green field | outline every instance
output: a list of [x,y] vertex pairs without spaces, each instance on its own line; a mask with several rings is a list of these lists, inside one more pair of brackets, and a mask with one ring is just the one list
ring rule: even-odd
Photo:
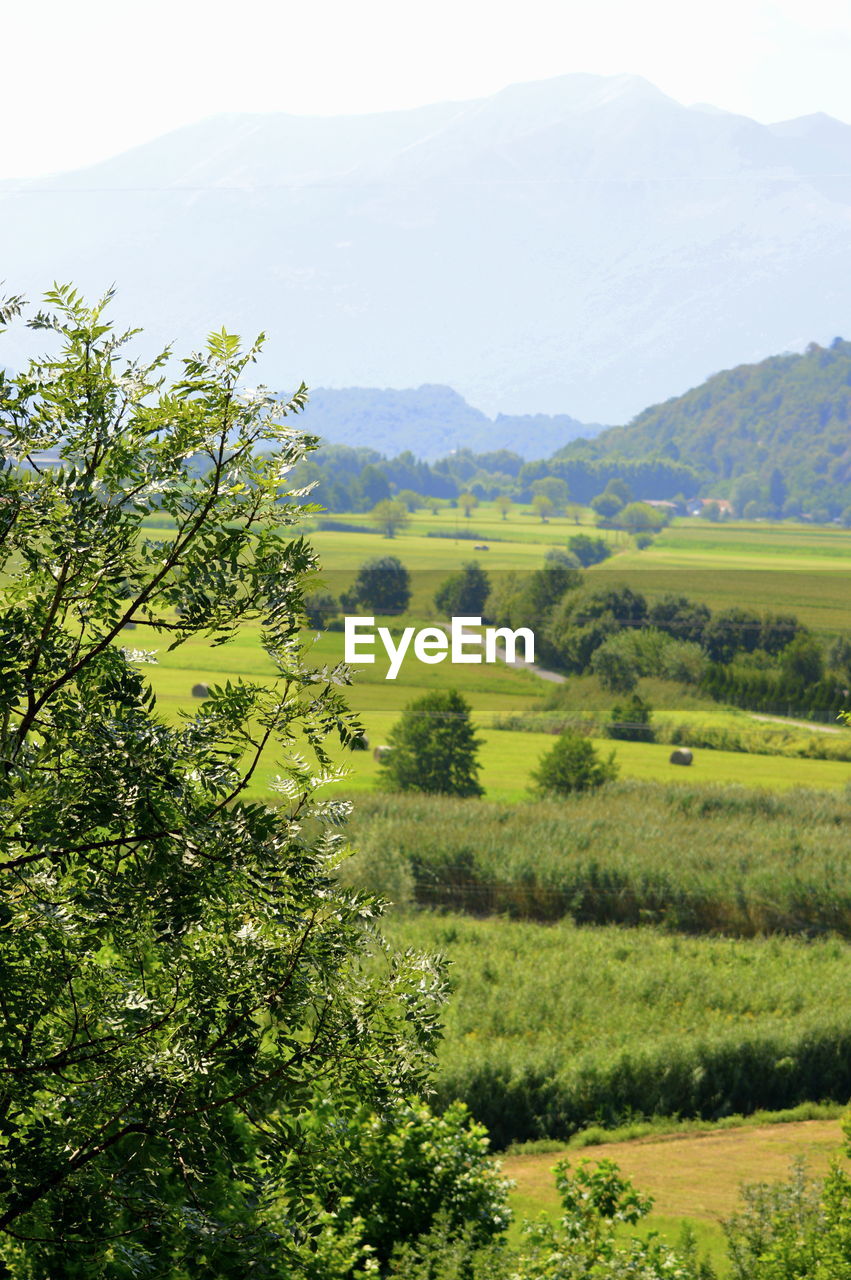
[[447,954],[454,993],[445,1013],[445,1038],[439,1052],[436,1084],[440,1101],[461,1097],[489,1128],[496,1146],[537,1137],[565,1137],[591,1123],[614,1125],[639,1116],[714,1117],[787,1107],[809,1100],[830,1099],[844,1104],[851,1095],[851,1014],[847,1006],[851,950],[836,938],[814,941],[775,937],[746,940],[668,935],[651,928],[578,927],[564,921],[550,926],[419,912],[390,918],[386,930],[394,945]]
[[418,795],[358,795],[349,831],[356,854],[342,871],[353,884],[382,892],[394,902],[551,922],[567,917],[584,924],[657,925],[671,931],[751,936],[779,933],[812,936],[832,932],[851,940],[851,807],[847,796],[801,789],[781,795],[743,789],[630,782],[597,791],[519,805]]

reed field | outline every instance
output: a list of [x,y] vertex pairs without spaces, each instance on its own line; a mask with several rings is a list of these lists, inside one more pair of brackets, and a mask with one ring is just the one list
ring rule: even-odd
[[349,831],[356,854],[342,872],[362,887],[378,890],[397,902],[547,922],[567,918],[583,924],[654,924],[665,930],[749,937],[778,932],[811,936],[831,932],[851,939],[851,802],[846,794],[820,793],[803,789],[778,795],[741,788],[619,782],[599,791],[517,805],[410,795],[358,795]]
[[848,945],[836,937],[812,941],[777,937],[746,939],[672,936],[650,927],[630,931],[613,926],[579,927],[565,921],[549,926],[491,918],[480,920],[449,913],[394,914],[385,924],[391,944],[447,956],[453,991],[445,1013],[445,1037],[438,1053],[437,1102],[461,1098],[489,1129],[495,1146],[541,1137],[566,1138],[591,1123],[613,1126],[641,1116],[720,1118],[730,1114],[791,1107],[811,1099],[846,1102],[851,1095],[851,1012],[847,1002],[851,957]]

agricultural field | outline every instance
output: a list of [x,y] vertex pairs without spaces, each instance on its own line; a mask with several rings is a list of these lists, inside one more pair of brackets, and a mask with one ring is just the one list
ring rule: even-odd
[[419,795],[356,795],[349,836],[356,853],[342,871],[353,885],[378,891],[402,907],[419,906],[547,922],[568,918],[585,925],[654,925],[672,932],[750,937],[780,933],[812,937],[832,932],[851,941],[851,804],[847,796],[801,789],[780,795],[738,787],[688,786],[627,781],[596,791],[520,805]]
[[393,914],[385,928],[392,944],[447,956],[453,993],[445,1011],[445,1037],[438,1054],[437,1097],[443,1102],[460,1097],[489,1129],[496,1147],[536,1138],[566,1138],[592,1123],[611,1127],[642,1116],[718,1118],[763,1109],[777,1110],[817,1099],[845,1103],[851,1095],[851,1012],[848,1008],[849,948],[837,938],[809,940],[776,936],[748,939],[670,935],[651,927],[629,930],[613,926],[583,927],[564,921],[549,926],[453,913]]

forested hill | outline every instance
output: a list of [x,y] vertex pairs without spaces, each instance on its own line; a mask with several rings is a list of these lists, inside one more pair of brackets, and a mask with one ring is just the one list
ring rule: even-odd
[[365,447],[391,457],[410,450],[419,458],[431,462],[463,447],[475,453],[508,449],[526,459],[543,457],[577,437],[594,435],[602,429],[599,425],[583,423],[567,415],[499,415],[493,420],[448,386],[427,384],[414,389],[384,389],[359,387],[336,389],[319,388],[312,390],[304,426],[330,444]]
[[566,446],[555,455],[559,460],[583,456],[603,459],[615,456],[634,459],[660,455],[695,466],[705,483],[702,491],[731,499],[741,509],[749,502],[794,512],[826,507],[836,514],[851,503],[851,343],[837,338],[826,348],[812,343],[803,355],[783,355],[720,372],[683,395],[646,409],[627,426],[607,429],[592,442]]

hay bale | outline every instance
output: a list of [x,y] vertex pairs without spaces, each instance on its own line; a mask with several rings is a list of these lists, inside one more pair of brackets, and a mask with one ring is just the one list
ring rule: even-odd
[[353,739],[350,745],[350,749],[354,751],[365,751],[369,750],[369,740],[365,734],[361,734],[361,735]]
[[192,687],[192,696],[195,698],[204,699],[209,697],[209,688],[206,684],[198,683]]
[[674,750],[669,757],[669,763],[677,765],[690,766],[693,762],[693,754],[690,748],[681,747]]
[[373,757],[376,762],[381,763],[386,761],[389,757],[393,749],[388,745],[380,745],[375,748],[373,752]]

